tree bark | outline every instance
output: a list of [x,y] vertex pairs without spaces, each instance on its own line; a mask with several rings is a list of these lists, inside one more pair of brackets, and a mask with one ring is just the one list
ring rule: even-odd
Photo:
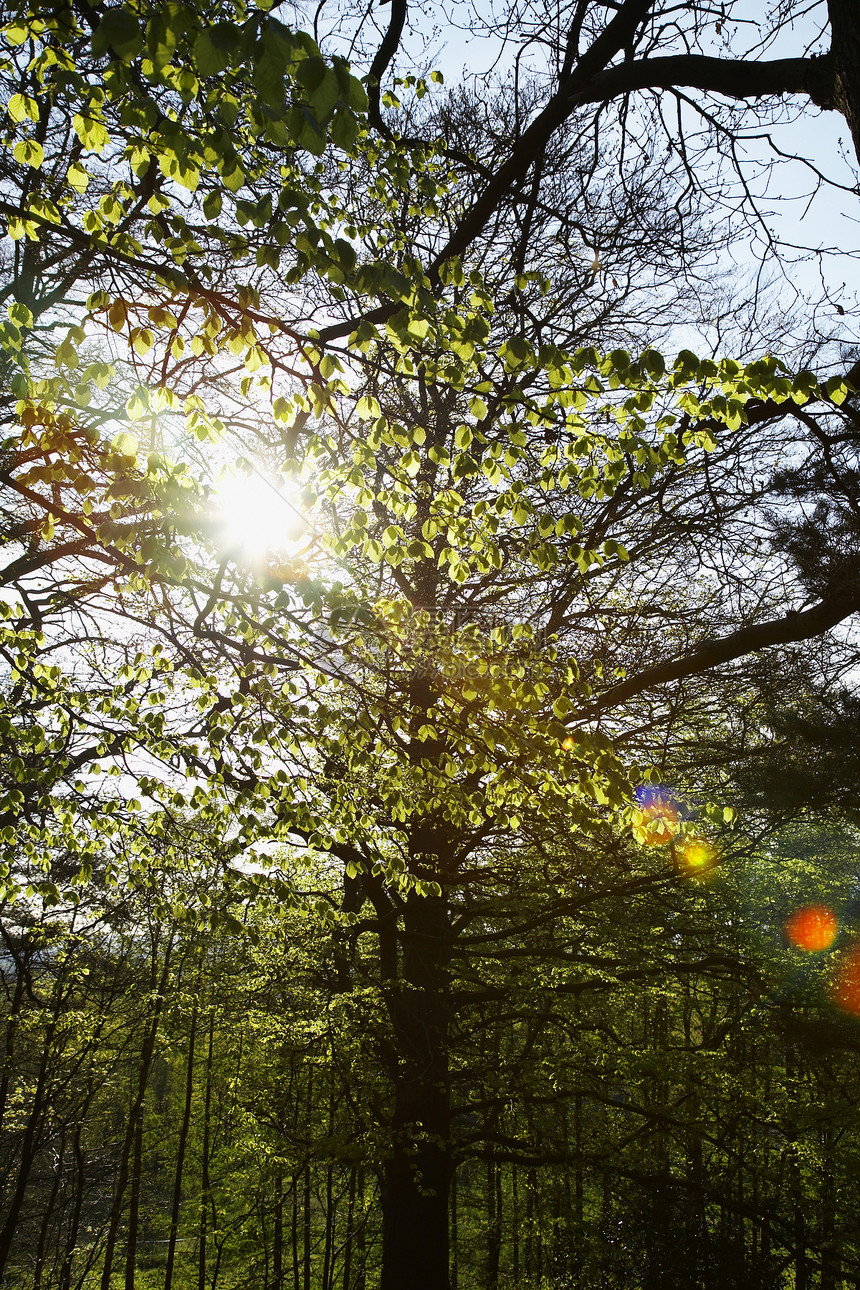
[[856,0],[828,0],[831,29],[831,55],[833,63],[833,107],[843,114],[851,131],[856,155],[860,161],[860,28]]
[[445,962],[447,922],[443,897],[417,895],[413,890],[406,900],[402,978],[388,984],[388,1004],[395,1037],[396,1063],[392,1068],[393,1102],[390,1155],[384,1169],[382,1190],[383,1242],[381,1290],[450,1290],[448,1201],[453,1169],[450,1129],[450,1094],[448,1064],[449,999]]
[[[194,1072],[196,1033],[198,1020],[199,994],[195,994],[191,1017],[187,1058],[185,1095],[183,1113],[178,1141],[171,1209],[171,1219],[165,1275],[164,1290],[172,1290],[173,1276],[180,1215],[185,1157],[192,1113],[194,1085]],[[198,976],[198,993],[201,984]]]
[[210,1004],[207,1057],[205,1067],[205,1078],[203,1124],[203,1135],[201,1155],[201,1190],[199,1208],[197,1290],[205,1290],[207,1261],[208,1225],[208,1209],[210,1201],[210,1154],[212,1082],[215,1015],[214,1005]]

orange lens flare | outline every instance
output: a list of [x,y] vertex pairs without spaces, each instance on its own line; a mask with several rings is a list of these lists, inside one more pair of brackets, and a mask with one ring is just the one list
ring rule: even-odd
[[843,957],[831,982],[830,997],[836,1005],[845,1011],[854,1015],[860,1015],[860,947],[856,947]]
[[[834,943],[838,930],[838,922],[832,911],[824,906],[810,905],[799,908],[785,922],[785,932],[792,945],[804,951],[819,951],[827,949]],[[858,966],[858,989],[860,989],[860,966]]]
[[678,851],[677,859],[681,871],[689,877],[702,877],[711,873],[719,862],[714,847],[703,839],[692,836]]
[[658,800],[643,807],[637,812],[633,827],[634,835],[641,845],[665,845],[675,837],[680,827],[679,812],[671,802]]

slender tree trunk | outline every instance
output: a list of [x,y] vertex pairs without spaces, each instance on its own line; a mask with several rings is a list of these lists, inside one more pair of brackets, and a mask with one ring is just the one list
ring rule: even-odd
[[272,1272],[272,1282],[273,1290],[283,1290],[284,1271],[283,1264],[284,1232],[283,1196],[284,1190],[284,1177],[282,1168],[278,1168],[275,1178],[275,1184],[276,1192],[273,1219]]
[[199,979],[198,991],[195,995],[190,1021],[190,1030],[188,1047],[186,1081],[183,1114],[178,1141],[171,1210],[171,1218],[164,1286],[164,1290],[172,1290],[177,1238],[178,1234],[185,1157],[190,1126],[193,1101],[195,1048],[199,1001]]
[[[172,942],[169,942],[158,982],[149,1025],[145,1035],[138,1074],[137,1086],[128,1119],[108,1229],[100,1290],[111,1290],[111,1277],[114,1254],[120,1226],[126,1190],[129,1182],[129,1165],[134,1147],[137,1158],[146,1094],[163,1005],[171,958]],[[127,1254],[125,1282],[127,1290],[134,1290],[134,1269]],[[129,1239],[132,1260],[135,1252],[136,1229]]]
[[49,1198],[44,1211],[35,1257],[33,1273],[32,1290],[40,1290],[45,1262],[46,1250],[61,1184],[66,1152],[66,1126],[62,1127],[57,1159],[55,1166]]
[[59,993],[53,1001],[53,1016],[46,1030],[36,1083],[31,1106],[22,1138],[18,1171],[6,1219],[0,1231],[0,1285],[2,1285],[7,1262],[16,1233],[31,1173],[41,1146],[41,1136],[49,1098],[47,1090],[50,1059],[53,1054],[52,1046],[62,1005],[62,999]]
[[22,1009],[25,989],[25,968],[16,963],[15,986],[6,1025],[2,1070],[0,1074],[0,1128],[2,1128],[12,1076],[15,1053],[16,1034]]
[[263,1271],[262,1284],[268,1290],[270,1286],[270,1258],[266,1203],[264,1197],[264,1190],[261,1188],[258,1194],[256,1207],[259,1213],[260,1231],[260,1241],[262,1246],[263,1262]]
[[355,1213],[356,1170],[353,1166],[350,1170],[347,1203],[346,1232],[344,1248],[343,1290],[350,1290],[353,1245],[354,1241]]
[[303,1173],[303,1290],[311,1290],[311,1265],[312,1243],[311,1200],[311,1183],[310,1164],[306,1163]]
[[299,1236],[299,1188],[300,1174],[293,1174],[293,1193],[291,1233],[293,1257],[294,1290],[301,1290],[300,1283]]
[[[325,1213],[325,1230],[322,1279],[322,1290],[332,1290],[334,1267],[334,1249],[337,1205],[334,1196],[334,1176],[333,1165],[329,1162],[326,1168]],[[328,1131],[331,1136],[334,1132],[335,1105],[334,1085],[332,1081],[329,1098],[328,1119]]]
[[365,1182],[364,1169],[358,1170],[357,1186],[359,1213],[359,1226],[356,1241],[356,1252],[357,1270],[353,1290],[365,1290],[366,1284],[366,1266],[367,1260],[366,1237],[366,1215]]
[[820,1290],[836,1290],[840,1280],[841,1265],[840,1244],[836,1237],[835,1225],[837,1200],[835,1176],[835,1162],[833,1158],[833,1136],[831,1127],[827,1126],[824,1131],[824,1176],[820,1194],[821,1198],[821,1265]]
[[143,1106],[142,1104],[136,1118],[133,1143],[132,1164],[130,1176],[128,1223],[125,1268],[125,1290],[135,1290],[139,1225],[140,1198],[142,1175],[143,1137]]
[[809,1265],[806,1245],[807,1239],[801,1176],[798,1161],[792,1161],[790,1165],[791,1188],[793,1213],[793,1233],[795,1248],[795,1260],[794,1283],[795,1290],[809,1290]]
[[214,1005],[210,1005],[207,1054],[205,1072],[203,1133],[201,1157],[201,1189],[198,1234],[198,1290],[205,1290],[206,1280],[208,1224],[208,1213],[210,1190],[210,1172],[211,1103],[215,1016]]
[[501,1171],[493,1160],[489,1159],[487,1163],[487,1235],[486,1282],[487,1290],[497,1290],[499,1273],[502,1231],[501,1196]]
[[519,1281],[519,1208],[518,1185],[518,1172],[517,1165],[513,1164],[511,1170],[511,1206],[512,1210],[511,1221],[512,1265],[512,1274],[515,1283]]
[[86,1155],[81,1142],[83,1124],[81,1119],[76,1127],[73,1143],[73,1155],[75,1163],[75,1194],[65,1247],[65,1253],[58,1281],[59,1290],[70,1290],[74,1256],[80,1230],[86,1177]]
[[582,1127],[582,1095],[577,1092],[574,1103],[574,1136],[576,1167],[574,1173],[574,1220],[575,1224],[574,1243],[574,1277],[576,1282],[582,1276],[585,1246],[584,1218],[585,1214],[584,1203],[584,1175],[582,1159],[583,1132]]
[[324,1237],[323,1268],[321,1284],[323,1290],[332,1290],[334,1236],[336,1217],[336,1206],[333,1194],[333,1167],[330,1162],[326,1168],[325,1233]]
[[451,1189],[450,1208],[450,1274],[451,1290],[458,1290],[458,1242],[459,1238],[458,1227],[459,1218],[458,1209],[458,1192],[456,1170],[455,1170]]
[[528,1169],[526,1177],[526,1203],[525,1226],[524,1261],[525,1274],[527,1279],[532,1278],[534,1267],[534,1238],[536,1217],[535,1210],[535,1190],[534,1169]]

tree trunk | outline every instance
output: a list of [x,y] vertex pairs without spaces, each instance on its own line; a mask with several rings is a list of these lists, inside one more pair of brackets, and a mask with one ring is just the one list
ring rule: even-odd
[[292,1182],[292,1196],[293,1194],[291,1232],[293,1259],[294,1290],[300,1290],[299,1235],[299,1192],[300,1174],[294,1174]]
[[452,1182],[450,1205],[450,1280],[451,1290],[458,1290],[458,1243],[459,1239],[458,1224],[459,1220],[458,1211],[458,1196],[457,1192],[458,1184],[455,1170]]
[[137,1251],[139,1235],[140,1203],[143,1160],[143,1106],[141,1106],[135,1124],[133,1144],[132,1165],[130,1176],[127,1237],[125,1263],[125,1290],[135,1290],[137,1278]]
[[844,115],[851,132],[856,155],[860,161],[860,29],[856,0],[828,0],[831,29],[831,54],[833,61],[834,84],[832,105]]
[[46,1029],[35,1089],[32,1097],[31,1106],[22,1138],[18,1171],[5,1222],[0,1230],[0,1284],[2,1284],[7,1263],[16,1234],[31,1174],[41,1148],[46,1119],[49,1111],[49,1062],[54,1053],[52,1045],[62,1007],[62,996],[60,992],[53,1004],[53,1013],[50,1023]]
[[312,1241],[311,1196],[311,1183],[310,1166],[306,1162],[303,1174],[303,1290],[311,1290],[311,1263]]
[[490,1158],[487,1162],[487,1229],[486,1272],[485,1281],[487,1290],[497,1290],[499,1275],[502,1234],[501,1190],[501,1168]]
[[519,1281],[519,1215],[518,1192],[518,1178],[517,1165],[513,1164],[511,1170],[511,1206],[512,1210],[511,1219],[512,1265],[512,1273],[515,1284]]
[[420,896],[411,891],[406,902],[401,979],[388,985],[388,1003],[394,1032],[397,1062],[391,1071],[394,1097],[390,1156],[384,1170],[382,1190],[383,1250],[380,1290],[450,1290],[448,1200],[453,1171],[450,1125],[450,1094],[448,1064],[449,999],[445,961],[447,924],[446,907],[441,896]]
[[212,1084],[215,1014],[214,1005],[210,1004],[207,1054],[205,1068],[202,1150],[201,1151],[201,1188],[199,1208],[197,1290],[205,1290],[206,1279],[208,1234],[208,1210],[210,1199],[210,1156]]
[[344,1244],[343,1290],[351,1290],[351,1271],[355,1224],[356,1170],[353,1166],[350,1170],[349,1177],[346,1224],[346,1234]]
[[71,1215],[65,1242],[65,1252],[58,1280],[59,1290],[70,1290],[73,1264],[80,1231],[86,1181],[86,1172],[87,1156],[82,1145],[83,1121],[89,1101],[89,1096],[76,1126],[73,1143],[75,1189]]
[[66,1147],[66,1125],[60,1128],[60,1138],[49,1197],[45,1206],[35,1256],[32,1284],[32,1290],[41,1290],[43,1272],[45,1268],[47,1246],[58,1207],[57,1202],[65,1163]]
[[0,1071],[0,1128],[2,1128],[14,1066],[16,1034],[22,1010],[27,980],[24,967],[16,964],[17,970],[15,980],[14,992],[9,1011],[5,1033],[4,1053]]
[[192,1009],[187,1057],[185,1097],[177,1150],[171,1211],[171,1220],[168,1244],[167,1263],[165,1273],[164,1290],[172,1290],[173,1276],[180,1215],[185,1157],[190,1126],[193,1103],[195,1048],[198,1017],[200,981],[198,976],[197,991]]
[[[172,939],[168,942],[157,988],[155,984],[156,961],[153,957],[150,992],[156,991],[142,1049],[135,1093],[129,1115],[122,1149],[107,1233],[101,1283],[101,1290],[111,1290],[111,1278],[114,1254],[118,1238],[126,1191],[129,1181],[129,1168],[133,1147],[135,1167],[139,1169],[139,1159],[142,1140],[140,1136],[150,1073],[156,1046],[171,960],[173,944]],[[137,1211],[136,1200],[132,1210],[133,1219],[127,1248],[125,1284],[128,1290],[133,1290],[135,1268]],[[153,944],[153,956],[157,952]]]
[[272,1285],[275,1290],[283,1290],[284,1278],[283,1252],[284,1248],[284,1176],[282,1168],[278,1168],[275,1179],[276,1193],[273,1220],[273,1245],[272,1254],[273,1266]]

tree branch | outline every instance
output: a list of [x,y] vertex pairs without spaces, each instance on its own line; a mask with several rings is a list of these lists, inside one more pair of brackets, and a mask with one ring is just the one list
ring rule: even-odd
[[629,698],[660,685],[702,673],[722,664],[772,646],[788,644],[813,638],[820,635],[860,610],[860,590],[850,594],[831,597],[805,611],[791,611],[785,617],[738,630],[723,638],[705,640],[690,654],[652,667],[610,688],[597,698],[587,715],[595,716],[618,706]]
[[805,93],[821,108],[835,108],[833,58],[830,54],[817,57],[784,59],[761,62],[724,59],[686,54],[625,62],[601,72],[571,98],[572,106],[606,101],[637,90],[652,89],[694,88],[741,100],[770,96]]
[[380,107],[381,79],[391,62],[398,48],[407,13],[407,0],[391,0],[391,14],[389,26],[371,65],[368,78],[368,117],[371,124],[387,137],[391,138],[391,132],[381,118]]

